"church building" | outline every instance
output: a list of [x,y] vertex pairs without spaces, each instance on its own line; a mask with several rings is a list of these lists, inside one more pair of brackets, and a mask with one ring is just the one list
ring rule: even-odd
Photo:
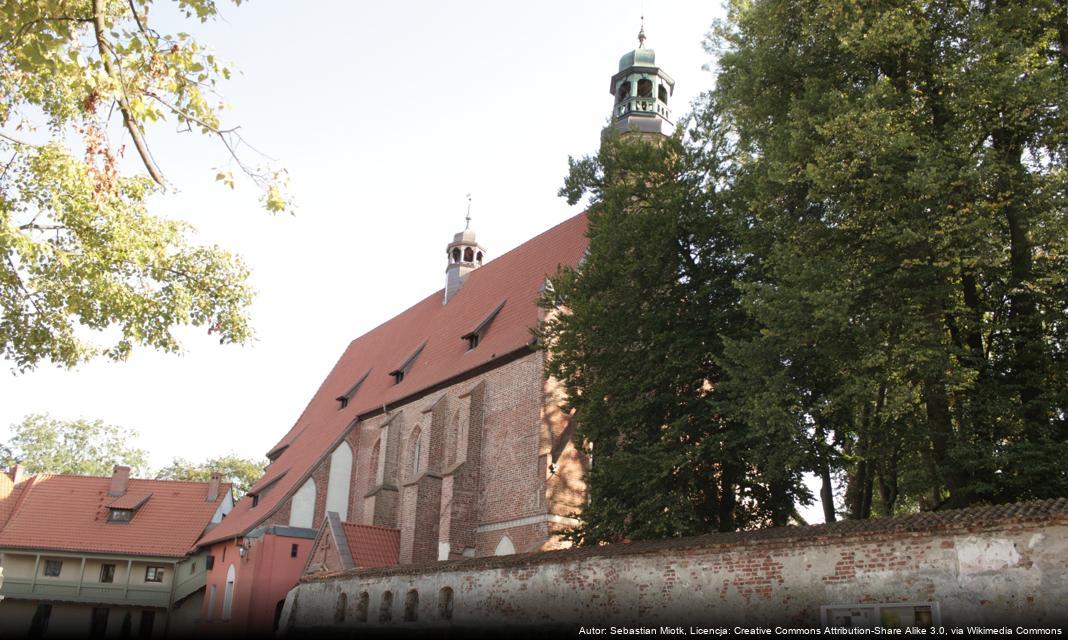
[[[562,412],[562,388],[544,373],[545,352],[539,349],[532,332],[545,315],[537,303],[559,267],[578,265],[586,251],[586,216],[580,213],[493,260],[469,223],[444,246],[445,287],[350,343],[298,420],[267,454],[271,465],[225,520],[198,541],[212,559],[200,625],[206,633],[265,634],[277,629],[285,596],[303,573],[454,560],[553,549],[563,545],[558,532],[574,524],[585,500],[584,455],[572,440],[572,418]],[[669,101],[674,81],[657,67],[641,33],[639,48],[624,55],[611,82],[616,127],[646,135],[671,131]]]

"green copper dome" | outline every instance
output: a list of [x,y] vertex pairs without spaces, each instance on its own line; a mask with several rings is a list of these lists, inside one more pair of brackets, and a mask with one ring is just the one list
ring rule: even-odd
[[619,71],[621,72],[628,68],[635,66],[642,67],[655,67],[655,53],[653,49],[638,48],[622,56],[619,62]]

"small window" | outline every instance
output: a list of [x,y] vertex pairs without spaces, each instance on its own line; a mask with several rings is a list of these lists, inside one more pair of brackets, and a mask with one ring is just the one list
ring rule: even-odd
[[472,248],[469,247],[464,250],[464,262],[474,262],[474,252]]
[[475,349],[479,345],[479,334],[473,333],[466,336],[468,344],[468,351]]
[[299,545],[295,543],[291,545],[291,549],[290,556],[292,558],[296,558],[298,555]]
[[394,380],[394,384],[399,384],[404,378],[404,371],[396,371],[392,373]]
[[349,399],[346,397],[340,397],[342,398],[338,398],[339,404],[339,409],[343,409],[347,407],[348,405]]
[[621,102],[630,96],[631,83],[625,79],[620,85],[617,94],[617,103]]
[[133,514],[133,510],[127,509],[111,509],[109,515],[109,522],[129,522],[132,518]]
[[662,102],[666,104],[668,101],[668,91],[666,86],[662,82],[658,87],[658,99]]
[[385,591],[382,595],[379,611],[379,622],[388,622],[392,620],[392,609],[393,595],[391,591]]
[[259,494],[251,494],[251,508],[258,506],[259,500]]
[[62,569],[62,560],[53,560],[45,559],[44,570],[43,575],[47,577],[59,577]]
[[439,618],[445,620],[451,620],[453,613],[453,591],[451,587],[444,587],[439,592],[438,610]]
[[190,566],[190,575],[192,575],[196,573],[197,567],[197,562],[193,561]]
[[146,568],[145,582],[151,582],[160,583],[163,581],[164,573],[164,567],[159,567],[151,566]]
[[460,262],[461,256],[461,250],[457,247],[452,250],[451,254],[453,263],[457,263]]
[[214,566],[214,556],[209,554],[206,558],[205,566],[206,570],[212,570]]
[[647,79],[642,79],[638,81],[637,88],[637,93],[638,97],[652,97],[652,88],[653,84],[651,80]]
[[104,583],[113,583],[115,574],[116,565],[112,564],[102,564],[99,578],[99,582]]
[[418,620],[418,613],[419,595],[417,590],[411,588],[406,595],[405,601],[404,622],[414,622]]

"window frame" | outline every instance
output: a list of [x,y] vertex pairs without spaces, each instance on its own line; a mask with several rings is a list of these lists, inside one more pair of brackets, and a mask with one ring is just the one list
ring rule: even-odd
[[42,568],[42,577],[53,577],[57,578],[61,576],[62,570],[63,560],[59,559],[45,559],[44,560],[44,565]]
[[162,583],[164,580],[164,575],[165,567],[154,565],[146,567],[144,582],[147,583]]
[[116,572],[116,564],[106,563],[102,563],[101,565],[99,577],[99,583],[108,584],[114,583],[114,580]]

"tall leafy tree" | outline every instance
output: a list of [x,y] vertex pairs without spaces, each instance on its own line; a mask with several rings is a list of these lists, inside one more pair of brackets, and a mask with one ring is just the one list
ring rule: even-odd
[[832,519],[836,510],[828,487],[835,472],[846,482],[844,513],[857,518],[915,503],[932,507],[1065,494],[1068,482],[1063,460],[1068,451],[1065,333],[1068,223],[1065,160],[1068,138],[1068,16],[1064,2],[919,2],[861,3],[831,0],[731,2],[729,20],[716,29],[711,44],[718,57],[718,83],[703,117],[720,124],[735,143],[732,189],[743,251],[757,263],[743,286],[742,305],[763,330],[758,334],[728,342],[723,365],[734,380],[751,386],[771,380],[740,406],[747,419],[788,422],[807,437],[808,468],[825,477],[825,512]]
[[211,458],[201,463],[194,463],[179,457],[173,459],[171,463],[156,473],[155,479],[198,481],[208,481],[213,472],[219,472],[225,480],[232,483],[235,498],[241,497],[262,475],[269,461],[241,457],[234,453]]
[[804,494],[792,456],[791,433],[785,430],[757,432],[726,414],[718,389],[724,373],[718,363],[724,337],[752,330],[739,306],[735,283],[746,265],[738,259],[730,231],[716,213],[721,203],[716,187],[723,178],[717,140],[690,146],[679,136],[669,139],[617,134],[608,129],[598,156],[572,162],[570,175],[561,193],[572,203],[589,194],[589,251],[579,267],[558,272],[542,305],[551,310],[541,329],[549,373],[565,383],[570,407],[576,410],[577,434],[593,457],[587,476],[589,499],[573,539],[585,543],[686,535],[784,522],[793,511],[795,498]]
[[10,456],[5,464],[19,463],[30,473],[39,473],[110,476],[115,464],[130,466],[134,475],[141,475],[147,468],[147,452],[133,445],[138,436],[136,431],[105,423],[99,420],[91,421],[82,419],[69,421],[59,420],[44,414],[28,415],[21,423],[11,426],[11,437],[6,446]]
[[[242,261],[220,248],[190,244],[188,225],[150,214],[147,199],[167,186],[163,170],[152,153],[147,132],[153,123],[169,119],[182,130],[196,131],[218,140],[229,165],[211,169],[217,179],[233,186],[233,165],[263,188],[265,207],[278,212],[290,206],[282,192],[283,173],[242,158],[238,130],[222,125],[216,84],[231,73],[210,51],[186,33],[160,33],[148,19],[152,0],[13,0],[0,7],[0,353],[18,370],[27,370],[46,360],[68,367],[97,355],[122,360],[136,345],[176,351],[175,326],[198,325],[219,336],[222,342],[244,342],[251,334],[246,313],[252,295]],[[174,7],[187,18],[204,22],[219,15],[214,0],[175,0]],[[144,174],[123,174],[120,159],[128,145],[128,157],[138,160]]]

